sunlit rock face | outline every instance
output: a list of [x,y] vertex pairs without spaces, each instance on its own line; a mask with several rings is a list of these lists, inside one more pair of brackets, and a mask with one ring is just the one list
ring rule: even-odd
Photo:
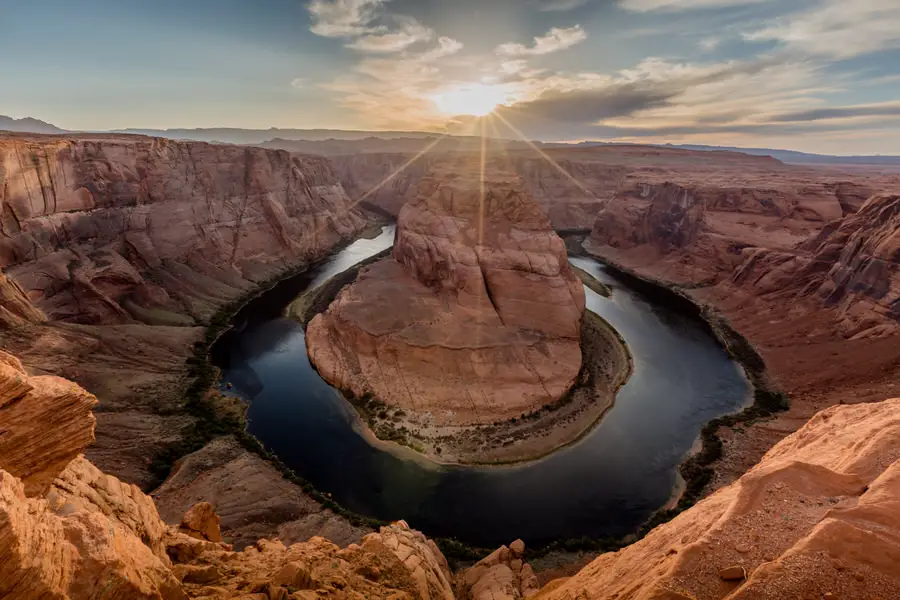
[[515,417],[560,399],[571,387],[582,363],[579,339],[585,300],[582,285],[568,265],[564,244],[551,228],[548,220],[516,175],[487,164],[483,187],[478,157],[447,158],[421,180],[417,198],[402,208],[393,256],[362,270],[356,282],[342,291],[327,312],[314,318],[308,329],[308,349],[313,362],[327,380],[358,395],[372,394],[392,405],[427,414],[437,423],[458,424],[486,423]]

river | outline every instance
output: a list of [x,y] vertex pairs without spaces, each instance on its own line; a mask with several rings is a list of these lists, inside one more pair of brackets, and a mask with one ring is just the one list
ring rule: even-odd
[[605,318],[623,336],[634,358],[634,373],[603,420],[577,443],[531,464],[500,467],[444,467],[423,459],[411,460],[368,441],[361,433],[355,409],[318,375],[307,359],[303,327],[296,321],[282,317],[287,306],[297,295],[393,244],[393,225],[373,240],[358,240],[309,272],[284,282],[247,305],[235,318],[231,329],[213,347],[212,360],[223,372],[222,385],[230,381],[234,392],[249,400],[248,430],[298,474],[351,511],[386,520],[404,519],[430,536],[453,537],[476,546],[493,547],[520,537],[533,546],[561,539],[619,537],[632,532],[670,499],[676,482],[677,466],[691,449],[704,423],[741,408],[748,401],[749,389],[742,372],[700,322],[651,303],[604,270],[602,263],[582,257],[570,260],[614,289],[609,300],[586,288],[588,308]]

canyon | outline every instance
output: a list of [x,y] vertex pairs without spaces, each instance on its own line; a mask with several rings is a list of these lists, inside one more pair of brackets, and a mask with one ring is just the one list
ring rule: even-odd
[[[0,557],[0,596],[90,598],[105,590],[123,597],[309,598],[317,596],[419,598],[891,598],[899,588],[897,465],[900,458],[900,400],[886,400],[900,392],[900,195],[900,176],[892,171],[795,168],[766,157],[632,146],[546,150],[549,159],[519,150],[491,157],[486,190],[516,190],[516,201],[488,205],[514,209],[495,245],[504,251],[470,260],[473,244],[446,235],[450,222],[472,228],[473,173],[471,156],[425,156],[366,199],[382,213],[398,215],[400,234],[392,257],[365,269],[308,331],[353,339],[384,312],[352,312],[381,294],[395,307],[413,297],[419,311],[441,282],[467,318],[493,319],[478,302],[491,297],[497,319],[532,319],[516,294],[494,294],[490,276],[497,275],[504,292],[531,288],[509,285],[502,267],[516,248],[502,245],[523,230],[548,269],[541,283],[567,317],[545,324],[572,359],[557,388],[564,390],[574,378],[584,299],[554,230],[569,234],[567,242],[624,270],[677,291],[728,321],[755,346],[768,365],[767,377],[793,400],[789,412],[716,431],[722,449],[702,500],[628,547],[599,557],[575,575],[547,582],[526,563],[519,540],[454,573],[436,545],[401,521],[378,529],[351,523],[295,483],[233,428],[209,425],[242,421],[240,403],[207,388],[188,396],[201,357],[236,305],[272,281],[309,266],[363,230],[372,218],[353,205],[410,155],[302,156],[285,151],[129,136],[49,136],[0,134],[0,267],[0,341]],[[179,460],[152,498],[145,493],[160,483],[158,456]],[[500,419],[540,405],[546,396],[489,416]],[[459,206],[439,193],[457,186]],[[330,317],[356,327],[326,327]]]

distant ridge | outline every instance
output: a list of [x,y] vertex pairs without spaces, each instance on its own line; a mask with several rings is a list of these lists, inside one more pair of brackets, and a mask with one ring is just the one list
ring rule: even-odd
[[0,114],[0,131],[4,131],[45,134],[55,134],[66,133],[66,131],[46,122],[29,117],[17,119]]
[[[97,133],[144,135],[173,139],[285,148],[293,151],[329,155],[383,151],[405,152],[418,150],[417,140],[431,141],[442,134],[435,132],[411,131],[368,131],[362,130],[270,128],[266,129],[223,128],[192,128],[154,129],[131,128],[105,131],[91,131]],[[652,146],[699,151],[727,151],[759,156],[770,156],[788,164],[821,165],[900,166],[900,156],[886,155],[860,155],[840,156],[809,153],[791,150],[694,144],[623,144],[630,145]],[[45,134],[57,134],[76,133],[31,117],[16,118],[0,115],[0,131]],[[623,145],[621,142],[585,141],[576,143],[556,142],[536,142],[540,147],[549,148],[584,147],[613,145]],[[478,145],[471,136],[447,136],[441,147],[447,149],[465,150]],[[508,148],[518,147],[522,142],[503,140]]]
[[282,129],[273,127],[268,129],[214,128],[179,129],[143,129],[131,128],[111,131],[110,133],[137,134],[175,139],[238,144],[260,144],[274,139],[312,141],[325,141],[330,140],[353,141],[376,137],[383,139],[407,138],[420,139],[438,136],[441,133],[429,132],[390,131],[333,130],[327,129]]

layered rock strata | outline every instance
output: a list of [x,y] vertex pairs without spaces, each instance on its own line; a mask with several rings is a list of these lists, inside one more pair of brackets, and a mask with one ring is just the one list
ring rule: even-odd
[[31,302],[52,320],[96,324],[139,322],[155,325],[184,325],[209,316],[218,306],[267,277],[313,255],[338,238],[355,234],[363,225],[326,160],[255,148],[180,142],[137,136],[85,136],[74,139],[59,137],[0,137],[0,187],[3,191],[0,248],[0,267],[21,287]]
[[668,523],[656,528],[644,539],[619,552],[602,555],[574,577],[548,584],[535,598],[554,600],[578,598],[633,600],[646,599],[744,600],[770,598],[892,598],[900,587],[900,398],[880,403],[829,408],[771,450],[760,463],[732,485],[725,487]]
[[308,327],[307,346],[311,359],[326,380],[359,396],[373,395],[392,406],[430,415],[434,423],[460,425],[500,421],[515,417],[560,399],[572,385],[581,366],[580,330],[585,300],[582,284],[569,266],[564,245],[516,176],[488,164],[483,186],[478,159],[464,157],[440,163],[419,185],[418,197],[401,210],[393,256],[363,269],[354,283],[343,290],[325,313],[315,317]]
[[86,451],[101,467],[143,487],[159,482],[150,468],[154,456],[179,442],[193,420],[182,412],[187,371],[185,361],[204,336],[204,327],[219,310],[258,288],[260,284],[322,257],[365,226],[327,160],[280,151],[119,135],[40,136],[0,135],[0,341],[33,370],[75,379],[103,402],[97,414],[97,443]]

